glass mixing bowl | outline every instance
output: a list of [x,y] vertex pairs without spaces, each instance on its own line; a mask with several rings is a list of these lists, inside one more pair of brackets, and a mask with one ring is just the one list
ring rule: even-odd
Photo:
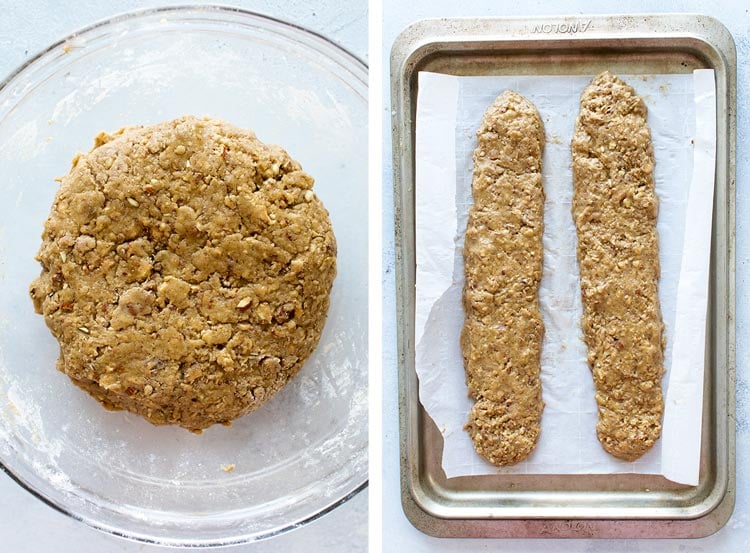
[[[298,27],[241,10],[213,7],[181,7],[145,11],[120,16],[84,30],[48,48],[0,85],[0,460],[7,473],[43,501],[74,518],[104,531],[142,541],[185,546],[223,545],[257,540],[290,530],[336,507],[367,485],[367,70],[363,63],[330,41]],[[186,114],[216,117],[255,131],[263,142],[280,144],[317,180],[315,189],[329,210],[338,242],[338,275],[333,286],[330,311],[319,346],[297,377],[265,406],[225,427],[216,426],[197,436],[177,427],[155,427],[128,412],[108,412],[54,368],[59,348],[27,296],[28,285],[41,269],[34,257],[57,186],[53,179],[67,172],[74,153],[90,149],[95,134],[129,125],[156,123]]]

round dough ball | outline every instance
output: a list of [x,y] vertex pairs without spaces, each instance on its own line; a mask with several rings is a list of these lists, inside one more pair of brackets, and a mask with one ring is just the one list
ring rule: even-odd
[[329,296],[336,269],[336,244],[327,210],[312,191],[314,181],[281,147],[263,144],[250,132],[220,121],[189,116],[152,126],[122,129],[112,135],[101,133],[89,153],[77,156],[69,173],[63,177],[42,235],[43,241],[36,259],[43,265],[41,275],[29,288],[35,306],[61,345],[57,367],[107,408],[133,411],[155,424],[176,424],[197,432],[215,423],[226,423],[262,405],[296,374],[319,341],[329,305]]

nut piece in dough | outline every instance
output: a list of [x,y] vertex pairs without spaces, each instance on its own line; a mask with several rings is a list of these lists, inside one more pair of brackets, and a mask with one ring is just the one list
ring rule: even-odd
[[657,226],[658,203],[653,175],[654,157],[645,104],[632,87],[606,71],[595,77],[583,92],[572,144],[574,187],[573,212],[578,238],[578,259],[580,270],[583,311],[582,326],[595,386],[599,413],[597,436],[604,449],[614,456],[629,461],[637,459],[652,447],[660,435],[663,404],[661,385],[665,339],[658,294],[660,272]]
[[329,305],[329,294],[336,271],[336,244],[328,213],[312,191],[313,179],[280,147],[261,143],[253,133],[220,121],[189,116],[156,125],[123,129],[113,134],[100,133],[91,152],[77,156],[69,173],[63,177],[44,229],[37,259],[42,265],[41,275],[29,287],[35,307],[61,345],[57,367],[107,408],[133,411],[155,424],[176,424],[195,431],[236,418],[262,405],[295,375],[318,343]]
[[466,428],[478,453],[493,464],[500,466],[518,463],[530,454],[538,440],[543,405],[540,376],[542,339],[544,328],[539,310],[538,291],[542,273],[542,246],[544,195],[541,172],[542,156],[545,141],[543,125],[534,105],[515,92],[505,91],[486,111],[478,135],[478,144],[475,151],[472,187],[474,202],[470,209],[464,247],[466,281],[463,296],[465,321],[461,337],[461,345],[469,393],[475,401]]

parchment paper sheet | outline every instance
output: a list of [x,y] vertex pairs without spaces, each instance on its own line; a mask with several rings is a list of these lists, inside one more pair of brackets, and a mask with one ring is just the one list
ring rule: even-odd
[[[593,76],[458,77],[420,72],[416,130],[416,302],[415,325],[416,363],[421,401],[444,437],[443,467],[447,477],[501,473],[654,473],[691,486],[698,483],[706,313],[715,158],[715,90],[713,70],[698,70],[692,75],[620,75],[646,101],[656,160],[655,175],[660,207],[658,224],[661,266],[660,299],[667,335],[663,388],[666,402],[662,439],[638,461],[630,463],[615,459],[602,450],[594,432],[597,418],[593,384],[580,328],[581,306],[575,230],[571,214],[572,180],[570,144],[582,90]],[[476,145],[475,133],[486,108],[504,89],[516,90],[535,104],[544,122],[547,140],[543,162],[543,183],[546,192],[543,277],[540,289],[541,310],[546,329],[542,353],[542,383],[545,406],[539,443],[529,458],[513,467],[496,468],[477,455],[464,428],[472,404],[466,388],[459,339],[464,317],[461,295],[464,282],[462,249],[471,194],[472,153]]]

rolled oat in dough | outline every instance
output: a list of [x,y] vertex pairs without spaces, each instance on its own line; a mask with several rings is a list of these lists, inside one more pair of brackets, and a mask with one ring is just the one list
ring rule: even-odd
[[60,179],[60,186],[45,226],[37,259],[42,265],[41,275],[29,286],[33,304],[61,345],[57,367],[107,408],[131,410],[155,424],[176,424],[196,432],[216,423],[226,423],[262,405],[296,374],[318,343],[329,306],[329,295],[336,270],[336,244],[327,210],[312,191],[313,180],[282,148],[261,143],[253,133],[220,121],[189,116],[153,126],[126,128],[112,134],[100,133],[91,152],[77,156],[69,173]]
[[594,78],[582,94],[580,112],[572,141],[574,185],[573,214],[577,231],[583,310],[582,326],[595,386],[599,413],[597,436],[605,450],[614,456],[629,461],[637,459],[652,447],[660,435],[663,404],[661,385],[665,339],[658,294],[658,283],[660,275],[657,224],[658,203],[653,175],[654,157],[645,104],[632,87],[606,71]]
[[466,428],[479,455],[496,465],[511,465],[523,460],[533,449],[538,439],[543,406],[540,377],[543,324],[539,310],[538,291],[542,273],[542,244],[544,197],[541,172],[542,156],[545,141],[543,125],[535,107],[526,99],[513,91],[505,91],[486,111],[478,135],[478,144],[473,156],[474,164],[472,187],[474,202],[469,211],[464,250],[466,280],[463,295],[465,323],[460,337],[468,388],[474,402]]

